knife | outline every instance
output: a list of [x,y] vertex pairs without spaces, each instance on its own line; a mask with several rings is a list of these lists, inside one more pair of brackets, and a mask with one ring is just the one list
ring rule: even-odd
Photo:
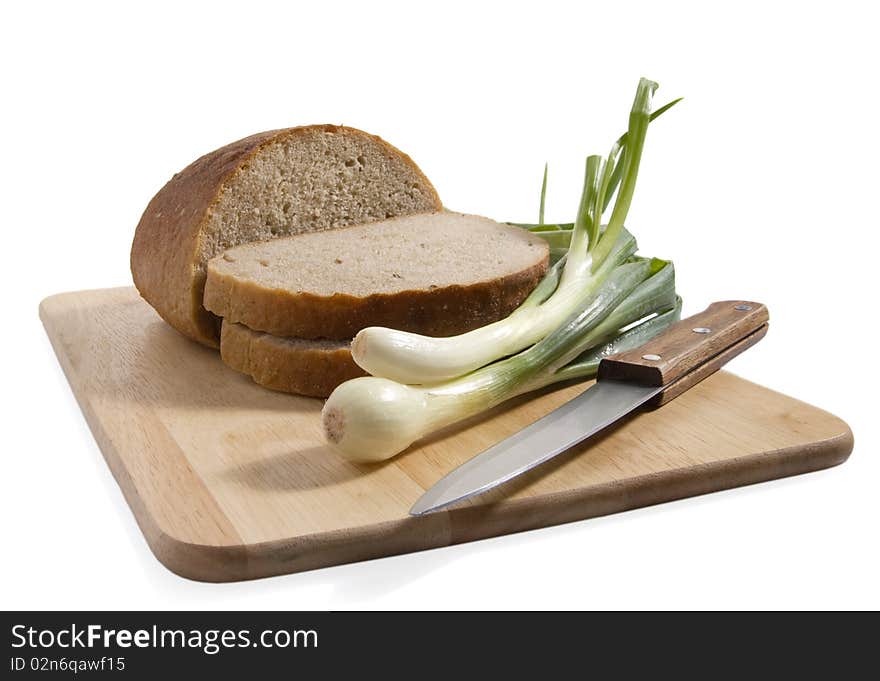
[[427,490],[412,507],[410,514],[417,516],[437,511],[490,490],[555,457],[640,408],[656,408],[670,401],[715,372],[728,361],[759,341],[767,333],[769,317],[767,307],[760,303],[747,301],[723,301],[713,303],[703,312],[673,324],[662,333],[638,348],[604,358],[600,363],[596,384],[542,418],[484,451],[452,471]]

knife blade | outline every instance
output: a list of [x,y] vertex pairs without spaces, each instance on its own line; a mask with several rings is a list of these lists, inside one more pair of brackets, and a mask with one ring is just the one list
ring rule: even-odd
[[722,301],[711,304],[705,311],[672,325],[665,331],[639,348],[605,358],[600,364],[596,384],[568,402],[511,436],[487,449],[441,478],[419,498],[410,510],[410,514],[417,516],[441,510],[492,489],[550,460],[642,407],[660,407],[716,371],[728,361],[763,338],[768,329],[769,315],[765,305],[748,301]]

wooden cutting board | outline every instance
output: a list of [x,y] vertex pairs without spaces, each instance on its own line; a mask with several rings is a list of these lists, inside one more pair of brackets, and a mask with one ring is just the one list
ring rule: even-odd
[[640,414],[583,446],[464,507],[419,518],[410,517],[407,511],[420,494],[455,466],[583,391],[585,383],[523,397],[484,416],[443,432],[393,460],[380,465],[358,465],[345,461],[324,444],[319,418],[322,401],[267,391],[222,364],[218,353],[188,341],[163,323],[132,287],[59,294],[40,303],[41,318],[86,419],[153,552],[170,570],[189,578],[211,581],[241,580],[402,553],[552,525],[833,466],[847,459],[854,441],[845,422],[824,411],[721,371],[660,410]]

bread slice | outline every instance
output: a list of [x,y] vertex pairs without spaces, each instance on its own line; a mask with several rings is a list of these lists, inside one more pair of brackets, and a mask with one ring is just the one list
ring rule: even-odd
[[547,242],[526,231],[477,216],[442,212],[410,216],[316,234],[308,234],[233,248],[209,262],[204,302],[207,309],[229,321],[281,337],[349,339],[364,327],[377,325],[437,336],[458,334],[500,319],[517,307],[545,274],[548,262]]
[[283,338],[252,330],[242,325],[223,321],[220,344],[221,357],[228,366],[252,377],[255,382],[270,389],[314,397],[327,397],[341,382],[367,374],[353,361],[350,349],[351,341],[311,340]]
[[410,158],[380,138],[352,128],[330,125],[316,125],[264,132],[238,141],[205,155],[174,176],[149,203],[136,229],[131,254],[131,269],[137,289],[168,323],[187,336],[209,346],[218,346],[219,321],[202,307],[206,263],[212,257],[239,244],[369,222],[396,216],[439,210],[442,205],[432,185]]

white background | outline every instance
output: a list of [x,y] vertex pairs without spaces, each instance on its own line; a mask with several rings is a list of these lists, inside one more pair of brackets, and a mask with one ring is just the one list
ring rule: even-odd
[[[459,3],[447,1],[432,8],[423,3],[141,3],[4,3],[0,20],[3,260],[1,270],[4,311],[0,496],[3,545],[0,608],[856,608],[880,606],[878,535],[880,484],[877,431],[877,320],[878,51],[871,3],[737,3],[724,10],[715,3]],[[740,297],[767,301],[774,319],[768,339],[730,365],[734,372],[837,413],[851,423],[857,443],[849,463],[828,471],[511,537],[243,584],[207,585],[175,577],[153,559],[91,436],[36,317],[39,299],[55,292],[129,284],[129,243],[143,207],[169,176],[203,153],[254,131],[314,122],[346,123],[381,135],[414,156],[451,208],[522,221],[535,219],[542,164],[550,161],[549,219],[570,220],[576,207],[584,156],[606,151],[623,129],[639,75],[659,81],[658,104],[683,94],[685,101],[652,126],[629,224],[645,253],[674,259],[688,314],[716,299]]]

